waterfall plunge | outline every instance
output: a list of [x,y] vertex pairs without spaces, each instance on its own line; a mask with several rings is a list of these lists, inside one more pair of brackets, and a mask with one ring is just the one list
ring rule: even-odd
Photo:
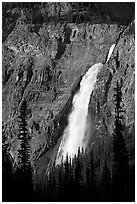
[[89,139],[85,139],[86,132],[88,132],[88,127],[89,129],[88,122],[88,108],[90,97],[91,94],[94,88],[94,85],[96,81],[97,75],[100,70],[103,66],[101,63],[97,63],[99,64],[96,64],[90,68],[89,69],[83,77],[80,84],[80,89],[78,93],[74,96],[73,101],[73,109],[68,119],[68,125],[64,131],[63,137],[60,145],[59,150],[57,155],[56,164],[60,164],[62,157],[62,155],[65,160],[67,154],[72,157],[77,153],[79,147],[82,148],[82,146],[85,150],[88,140]]

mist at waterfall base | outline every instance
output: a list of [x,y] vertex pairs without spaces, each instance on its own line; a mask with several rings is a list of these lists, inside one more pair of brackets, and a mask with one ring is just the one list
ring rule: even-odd
[[97,76],[100,70],[103,66],[101,63],[98,63],[89,68],[85,75],[83,77],[80,84],[80,89],[78,93],[76,93],[73,99],[73,106],[71,114],[69,116],[68,121],[68,125],[65,129],[64,131],[62,140],[60,145],[59,150],[57,155],[56,164],[59,164],[61,162],[62,158],[65,159],[67,155],[72,158],[76,155],[79,147],[85,149],[87,145],[90,134],[90,116],[88,116],[88,107],[92,91],[93,91]]

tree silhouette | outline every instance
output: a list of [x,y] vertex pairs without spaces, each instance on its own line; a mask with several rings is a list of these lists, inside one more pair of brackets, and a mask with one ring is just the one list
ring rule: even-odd
[[[69,191],[70,193],[71,189],[71,164],[69,158],[67,153],[64,165],[64,193],[65,193],[64,197],[66,197]],[[68,197],[67,201],[71,201],[71,196],[70,198]]]
[[74,173],[74,185],[73,183],[74,187],[75,197],[76,201],[80,201],[81,195],[81,191],[82,175],[82,165],[81,160],[80,147],[78,150],[77,156],[76,154],[73,160],[74,164],[73,163]]
[[87,197],[88,201],[97,201],[97,193],[96,178],[95,165],[93,156],[93,152],[91,149],[90,154],[90,159],[89,163],[87,167],[87,176],[86,174],[87,182],[86,180],[87,184]]
[[32,178],[32,169],[30,161],[30,147],[29,143],[30,139],[29,133],[27,127],[27,115],[28,117],[27,103],[25,99],[20,106],[19,125],[19,131],[18,138],[20,142],[20,147],[18,150],[18,166],[16,170],[15,181],[15,186],[17,187],[16,198],[14,198],[18,201],[30,201],[32,198],[33,189]]
[[58,166],[57,179],[57,192],[56,190],[57,194],[57,201],[63,201],[65,196],[64,193],[64,179],[63,174],[64,176],[63,169],[63,161],[61,161],[61,163],[59,167]]
[[13,171],[12,162],[10,158],[10,156],[8,152],[8,144],[6,144],[6,135],[3,129],[2,134],[2,201],[5,202],[12,201],[13,197],[12,192],[13,194]]
[[100,191],[101,197],[101,201],[106,202],[111,201],[111,186],[112,188],[111,179],[111,175],[110,171],[108,167],[107,161],[105,161],[105,164],[103,168],[102,176],[100,184]]
[[124,201],[127,192],[128,186],[127,187],[129,176],[129,159],[125,141],[124,134],[125,129],[123,116],[123,112],[121,104],[122,100],[122,94],[121,90],[122,86],[122,79],[119,83],[117,80],[114,97],[115,105],[115,119],[114,123],[113,142],[113,165],[112,172],[113,192],[113,197],[114,201]]

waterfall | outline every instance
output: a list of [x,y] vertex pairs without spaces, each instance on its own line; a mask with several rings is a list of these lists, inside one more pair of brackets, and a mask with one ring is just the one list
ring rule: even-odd
[[84,76],[83,77],[80,84],[80,90],[75,95],[73,99],[73,106],[71,114],[69,116],[68,120],[68,124],[64,131],[62,141],[61,141],[56,160],[56,164],[60,164],[63,155],[63,159],[65,159],[67,154],[72,157],[77,153],[79,147],[82,148],[82,146],[85,150],[88,140],[89,134],[88,128],[90,127],[88,119],[88,107],[90,99],[90,96],[94,88],[94,85],[96,81],[97,75],[100,70],[103,66],[101,63],[97,63],[99,64],[96,64],[90,68],[88,70]]
[[113,44],[110,48],[109,52],[106,63],[108,62],[113,51],[115,46],[115,44]]

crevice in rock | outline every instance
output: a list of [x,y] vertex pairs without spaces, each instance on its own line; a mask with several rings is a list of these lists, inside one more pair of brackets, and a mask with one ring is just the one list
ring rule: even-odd
[[71,43],[70,38],[70,37],[72,33],[72,29],[68,27],[66,27],[64,31],[64,43],[69,44]]
[[106,83],[105,82],[104,91],[103,104],[107,102],[107,100],[109,89],[111,85],[111,83],[113,76],[111,72],[109,73],[109,77]]
[[27,72],[27,77],[25,87],[29,84],[32,78],[33,74],[32,67],[33,65],[32,64],[28,67]]
[[64,53],[66,49],[66,44],[70,44],[71,42],[70,37],[72,33],[72,29],[68,27],[65,26],[64,33],[64,41],[61,37],[57,40],[58,44],[57,53],[55,57],[55,59],[59,60],[62,56]]
[[127,71],[129,66],[130,65],[126,64],[126,67],[124,71],[124,75],[128,74],[127,73]]
[[[23,87],[22,85],[21,95],[22,96],[20,101],[19,99],[19,107],[24,97],[25,91],[31,80],[33,75],[33,73],[32,69],[33,63],[32,63],[28,66],[27,71],[27,73],[25,83]],[[23,78],[23,72],[25,71],[21,71],[20,74],[20,79]]]
[[58,42],[57,55],[56,53],[55,59],[59,60],[61,58],[65,51],[66,47],[66,43],[64,42],[62,42],[62,38],[61,37],[57,40]]
[[11,75],[13,74],[14,70],[15,69],[10,69],[7,73],[7,69],[6,68],[4,76],[3,85],[5,85],[8,81]]
[[117,70],[120,66],[119,58],[119,54],[117,50],[116,56],[114,57],[116,64],[116,68]]

